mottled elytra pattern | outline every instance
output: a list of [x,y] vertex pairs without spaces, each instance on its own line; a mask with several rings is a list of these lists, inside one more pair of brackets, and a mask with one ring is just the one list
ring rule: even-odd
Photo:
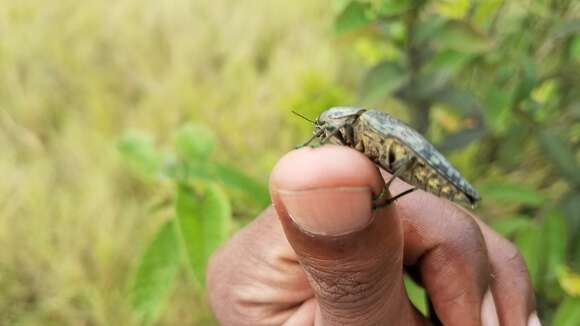
[[399,177],[404,181],[419,188],[434,194],[460,203],[472,205],[480,199],[479,195],[473,188],[448,161],[445,157],[434,148],[423,136],[407,125],[386,113],[374,110],[364,110],[359,108],[341,107],[336,107],[323,112],[317,121],[316,130],[322,132],[320,137],[325,137],[338,127],[340,132],[335,132],[330,141],[353,147],[363,153],[386,170],[392,173],[397,169],[395,165],[413,158],[412,165]]

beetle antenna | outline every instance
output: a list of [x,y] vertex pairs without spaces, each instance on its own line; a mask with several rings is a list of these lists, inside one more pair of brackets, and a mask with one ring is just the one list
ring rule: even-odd
[[314,120],[310,119],[303,115],[293,110],[291,112],[296,115],[313,124],[317,124],[316,123]]

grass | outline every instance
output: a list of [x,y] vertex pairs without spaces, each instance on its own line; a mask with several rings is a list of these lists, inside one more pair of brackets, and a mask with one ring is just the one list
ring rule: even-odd
[[[265,181],[270,168],[280,155],[296,142],[288,105],[295,103],[306,80],[315,80],[315,89],[338,79],[339,45],[334,43],[331,30],[333,13],[330,1],[197,0],[193,1],[76,1],[0,0],[0,222],[0,325],[125,325],[134,323],[130,314],[126,294],[128,277],[143,246],[168,213],[150,211],[151,203],[159,194],[150,185],[137,182],[119,162],[113,146],[121,134],[128,129],[141,129],[153,135],[161,143],[170,141],[173,129],[192,120],[212,126],[219,138],[218,155]],[[162,324],[202,324],[209,319],[206,304],[193,296],[184,277],[163,318]]]

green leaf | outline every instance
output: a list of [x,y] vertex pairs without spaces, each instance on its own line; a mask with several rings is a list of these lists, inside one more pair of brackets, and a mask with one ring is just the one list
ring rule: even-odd
[[580,319],[580,298],[567,297],[561,304],[556,311],[552,326],[577,326]]
[[577,19],[573,19],[566,21],[560,21],[558,25],[554,27],[554,32],[552,36],[554,38],[562,38],[575,34],[580,34],[580,18],[575,18]]
[[341,12],[352,2],[356,0],[334,0],[333,2],[335,11],[337,12]]
[[[213,174],[214,163],[202,160],[192,160],[183,165],[186,167],[187,171],[186,175],[189,180],[201,180],[210,181],[215,178]],[[187,180],[185,179],[178,179],[179,180]]]
[[177,160],[169,160],[165,162],[162,171],[163,175],[174,180],[175,182],[179,183],[201,181],[211,181],[215,179],[213,172],[214,164],[213,162],[198,160],[192,160],[188,162]]
[[336,20],[335,24],[335,28],[338,33],[345,33],[368,25],[371,21],[367,11],[371,8],[369,4],[356,1],[352,1],[347,5],[339,15]]
[[511,105],[513,96],[510,91],[496,86],[493,86],[488,89],[485,97],[486,99],[486,110],[484,111],[487,124],[495,133],[501,134],[507,129],[511,121],[512,114],[511,109]]
[[438,96],[438,95],[453,86],[450,85],[453,77],[453,72],[447,69],[432,69],[430,70],[422,71],[412,81],[405,84],[397,93],[400,98],[408,102],[413,103],[424,101],[431,104]]
[[176,210],[178,223],[180,232],[194,278],[203,286],[205,282],[205,271],[207,264],[209,258],[213,252],[228,236],[232,226],[231,215],[231,209],[226,195],[218,185],[211,183],[205,183],[201,192],[197,193],[187,185],[179,185],[176,202]]
[[539,283],[540,260],[541,246],[541,241],[542,233],[540,228],[536,225],[532,224],[526,228],[519,231],[515,239],[515,243],[524,258],[529,271],[532,283],[536,289]]
[[393,62],[383,61],[371,69],[366,75],[361,88],[361,96],[365,101],[372,102],[377,102],[383,100],[402,86],[409,81],[409,73],[399,65]]
[[213,132],[206,126],[194,124],[189,124],[178,129],[175,134],[175,147],[178,154],[187,161],[200,160],[207,160],[211,154],[215,146],[216,141]]
[[523,160],[525,160],[528,154],[522,149],[527,147],[534,139],[530,136],[530,127],[524,124],[512,124],[505,132],[502,136],[501,145],[498,149],[496,156],[496,164],[504,169],[519,169]]
[[444,104],[452,109],[454,113],[461,117],[472,116],[475,114],[479,115],[480,112],[483,111],[482,105],[475,95],[471,91],[457,88],[453,86],[450,86],[445,88],[441,91],[435,94],[435,101],[439,103]]
[[537,85],[538,84],[537,67],[531,58],[525,58],[521,64],[522,66],[522,70],[520,74],[521,75],[519,83],[514,93],[514,97],[513,101],[516,103],[529,98],[532,92]]
[[413,38],[417,44],[426,45],[422,43],[428,43],[436,38],[437,33],[444,27],[446,23],[445,19],[439,16],[428,16],[426,19],[418,21],[413,32]]
[[429,68],[434,69],[444,69],[449,71],[453,75],[455,75],[461,71],[475,56],[469,53],[465,53],[452,49],[444,49],[436,54],[433,58],[429,64]]
[[268,189],[265,185],[230,166],[219,164],[215,166],[216,176],[227,186],[235,188],[251,196],[259,204],[265,207],[270,203],[270,199]]
[[580,191],[572,191],[564,196],[559,206],[563,213],[566,219],[567,231],[567,236],[570,240],[569,244],[570,252],[570,263],[575,270],[580,270],[580,198]]
[[425,290],[414,282],[410,277],[406,276],[404,278],[404,283],[408,296],[410,300],[417,309],[426,317],[428,313],[427,295]]
[[375,2],[375,12],[379,15],[385,17],[390,17],[399,15],[409,10],[412,6],[412,1],[408,0],[379,0]]
[[499,233],[505,237],[509,238],[518,232],[525,229],[530,227],[532,224],[530,217],[522,215],[515,215],[507,218],[503,218],[492,223],[492,228]]
[[163,309],[166,302],[171,292],[176,275],[179,267],[180,257],[180,249],[175,230],[175,223],[173,219],[164,224],[159,230],[141,257],[139,265],[131,279],[129,290],[129,299],[133,311],[144,324],[149,324],[154,323]]
[[544,272],[542,273],[545,280],[548,284],[555,284],[558,280],[558,273],[560,269],[565,263],[565,258],[567,250],[567,246],[568,240],[567,235],[567,228],[565,220],[561,213],[557,211],[552,211],[546,218],[542,226],[542,237],[543,247],[542,262]]
[[491,23],[492,19],[490,19],[497,11],[505,0],[488,0],[477,3],[477,8],[474,15],[474,19],[478,24],[482,25],[486,23]]
[[559,271],[558,280],[560,285],[562,289],[567,295],[576,297],[580,297],[580,274],[576,273],[567,266],[563,266]]
[[437,47],[444,49],[450,49],[465,53],[482,53],[491,49],[491,43],[484,34],[465,22],[456,20],[449,20],[437,31],[436,36],[432,40]]
[[547,199],[543,194],[531,188],[527,185],[504,182],[487,182],[479,187],[482,197],[492,201],[513,203],[526,204],[538,207],[542,205]]
[[573,151],[570,147],[554,130],[542,129],[538,134],[538,140],[540,145],[547,157],[557,169],[558,172],[568,181],[576,186],[580,186],[580,166]]
[[580,61],[580,36],[576,36],[572,42],[570,46],[570,56],[575,59],[579,61]]
[[448,152],[456,150],[462,149],[474,142],[480,139],[486,134],[486,130],[481,125],[474,128],[466,128],[454,133],[447,135],[444,139],[441,144],[438,148],[443,152]]
[[154,147],[152,138],[147,134],[137,131],[129,131],[123,136],[117,144],[117,149],[120,154],[122,159],[127,163],[132,170],[144,177],[153,177],[158,174],[161,164],[161,157],[159,153],[157,153]]
[[575,232],[580,232],[580,190],[572,191],[567,194],[563,196],[560,206],[563,212],[567,219],[569,232],[572,238],[575,238],[577,233]]
[[471,0],[447,0],[445,1],[435,1],[435,9],[437,13],[443,16],[453,18],[461,18],[465,16],[468,12],[471,6]]

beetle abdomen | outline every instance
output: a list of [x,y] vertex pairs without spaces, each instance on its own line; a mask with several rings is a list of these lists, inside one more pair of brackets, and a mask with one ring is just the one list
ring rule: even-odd
[[377,164],[390,173],[394,173],[396,168],[392,165],[403,160],[412,159],[413,164],[399,176],[400,179],[416,187],[441,197],[457,202],[470,205],[474,204],[474,200],[467,195],[465,191],[452,182],[429,164],[425,158],[412,149],[400,139],[392,135],[380,133],[369,126],[365,119],[360,119],[355,127],[355,148],[363,153]]

